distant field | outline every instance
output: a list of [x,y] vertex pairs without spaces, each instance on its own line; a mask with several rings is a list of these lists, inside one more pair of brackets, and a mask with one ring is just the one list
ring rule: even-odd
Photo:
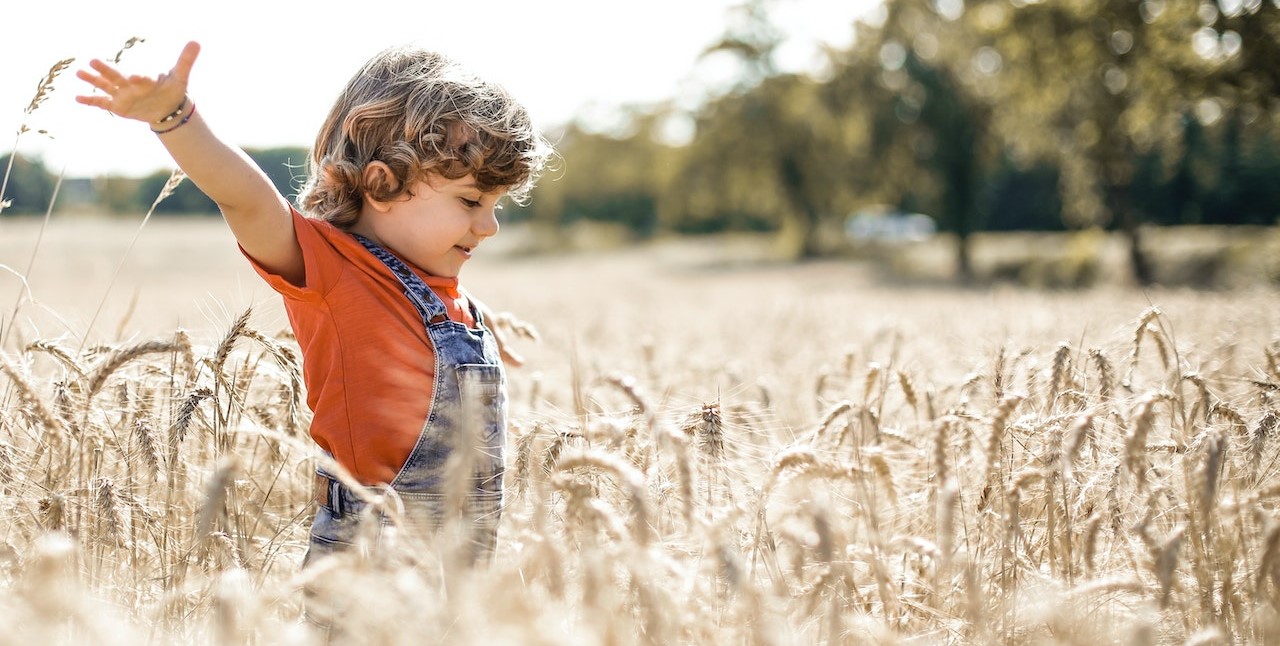
[[[351,628],[379,643],[496,643],[1273,643],[1280,638],[1280,467],[1276,391],[1280,378],[1280,298],[1266,280],[1233,290],[1131,289],[1114,284],[1078,291],[910,286],[850,261],[779,264],[741,261],[764,253],[743,239],[673,241],[638,249],[523,256],[524,232],[513,230],[481,252],[463,277],[475,294],[537,327],[542,340],[516,342],[529,364],[511,372],[510,497],[497,561],[487,570],[462,574],[450,565],[448,536],[420,540],[415,574],[389,575],[376,560],[341,563],[332,573],[360,603]],[[29,287],[39,305],[23,302],[0,376],[0,558],[0,619],[12,634],[0,643],[315,643],[299,621],[312,452],[302,436],[286,327],[277,299],[248,268],[219,220],[154,221],[140,234],[82,351],[81,341],[137,224],[55,219],[35,260]],[[0,220],[0,263],[20,272],[27,266],[38,222]],[[7,325],[20,284],[0,272],[0,314]],[[251,305],[254,313],[237,332],[231,325]]]
[[[157,333],[183,327],[196,331],[213,323],[224,324],[252,303],[260,306],[264,313],[283,314],[271,292],[242,259],[225,224],[218,218],[154,219],[139,233],[140,219],[54,218],[36,249],[41,227],[38,218],[0,219],[0,264],[22,272],[37,252],[28,280],[34,300],[66,319],[70,329],[60,328],[35,307],[24,306],[22,312],[40,322],[42,335],[57,336],[65,332],[80,335],[102,300],[108,298],[94,328],[92,342],[113,340],[135,297],[136,302],[124,328],[132,335]],[[12,275],[0,274],[0,295],[6,312],[18,296],[19,284]],[[138,241],[125,256],[136,233]],[[113,284],[111,279],[119,266],[120,274]]]
[[[528,233],[516,227],[495,238],[467,268],[463,283],[494,307],[533,322],[548,340],[526,350],[536,357],[543,349],[553,370],[573,343],[598,342],[616,362],[618,351],[638,352],[643,341],[654,338],[658,352],[722,367],[752,364],[761,378],[831,366],[845,350],[900,337],[899,345],[931,358],[929,370],[950,369],[940,380],[955,378],[974,367],[1000,344],[1036,344],[1065,341],[1084,347],[1106,341],[1152,304],[1179,318],[1179,332],[1244,341],[1235,336],[1253,330],[1260,345],[1275,333],[1276,293],[1261,279],[1243,290],[1203,292],[1180,288],[1141,291],[1124,287],[1124,266],[1107,265],[1102,287],[1085,291],[1043,292],[1009,285],[958,289],[932,279],[916,287],[853,261],[834,260],[796,265],[759,261],[768,251],[750,237],[676,240],[640,248],[527,256],[516,252],[528,246]],[[143,339],[181,327],[211,343],[246,308],[253,307],[255,324],[271,333],[288,328],[279,299],[249,268],[223,223],[217,218],[153,219],[125,256],[139,220],[55,219],[44,233],[28,283],[39,306],[23,305],[19,313],[45,337],[78,338],[111,287],[91,334],[90,343]],[[40,229],[37,219],[0,220],[0,263],[21,272],[27,266]],[[1051,255],[1051,237],[988,236],[977,239],[980,270],[1014,257],[1017,249],[1045,248],[1041,258]],[[899,254],[924,274],[938,270],[945,240]],[[0,305],[7,309],[19,295],[19,282],[7,272],[0,274]],[[777,356],[775,335],[801,339]],[[1177,244],[1183,249],[1222,243],[1193,237]],[[593,348],[579,347],[587,361]]]

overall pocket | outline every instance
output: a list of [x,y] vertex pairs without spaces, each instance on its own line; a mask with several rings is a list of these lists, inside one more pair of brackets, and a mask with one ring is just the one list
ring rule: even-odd
[[360,514],[346,514],[339,516],[330,509],[318,504],[310,533],[308,549],[304,558],[303,567],[325,556],[347,551],[355,545],[360,532]]
[[[316,511],[309,535],[309,547],[303,562],[304,567],[315,560],[328,555],[346,551],[363,541],[367,543],[372,538],[376,538],[376,521],[365,512],[366,504],[343,486],[337,485],[330,476],[318,471],[316,483]],[[321,496],[320,487],[326,487],[328,492]]]
[[502,367],[490,364],[463,364],[455,367],[458,381],[460,414],[458,418],[461,427],[456,430],[464,450],[471,449],[476,493],[501,493],[506,439],[507,413],[506,391]]

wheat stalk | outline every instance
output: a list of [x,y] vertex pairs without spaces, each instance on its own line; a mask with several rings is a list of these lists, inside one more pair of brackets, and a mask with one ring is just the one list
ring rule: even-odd
[[644,477],[640,472],[624,462],[611,455],[598,452],[584,451],[562,456],[556,466],[558,471],[565,472],[581,467],[592,467],[611,474],[627,496],[631,506],[632,516],[632,537],[642,545],[646,544],[650,538],[649,519],[651,515],[648,502]]
[[179,350],[180,346],[174,342],[162,341],[147,341],[114,351],[87,376],[85,391],[86,402],[90,400],[102,389],[109,377],[127,363],[143,356],[161,353],[172,353]]
[[50,411],[42,398],[23,372],[17,369],[9,360],[6,354],[0,351],[0,371],[6,374],[17,389],[21,399],[34,410],[36,417],[47,429],[54,430],[65,429],[65,424]]
[[917,410],[918,402],[918,395],[913,381],[910,375],[902,370],[898,370],[897,374],[899,386],[907,403],[909,408],[913,411]]
[[1147,465],[1146,452],[1148,436],[1154,425],[1154,405],[1160,399],[1157,395],[1149,394],[1139,401],[1131,416],[1130,431],[1125,440],[1125,457],[1124,464],[1136,478],[1139,490],[1143,488],[1146,482],[1146,471]]
[[148,469],[149,476],[153,478],[159,473],[160,463],[159,450],[151,420],[145,417],[134,420],[134,435],[137,439],[142,458]]
[[215,524],[219,516],[224,513],[227,501],[229,488],[232,484],[234,476],[241,468],[238,460],[233,456],[221,460],[212,476],[206,485],[202,501],[198,510],[194,530],[194,534],[196,542],[203,546],[215,531]]
[[[1003,397],[991,414],[990,429],[990,434],[986,451],[986,474],[984,478],[985,485],[979,501],[979,508],[983,510],[987,509],[992,501],[991,495],[999,488],[996,479],[998,475],[1002,457],[1002,451],[1008,419],[1024,398],[1022,395],[1012,394]],[[935,461],[945,460],[945,454],[935,453]]]
[[1092,432],[1095,419],[1093,412],[1086,412],[1077,416],[1066,434],[1063,448],[1061,468],[1064,480],[1070,480],[1074,471],[1074,466],[1079,454],[1080,448]]
[[35,94],[24,111],[24,114],[29,115],[36,111],[47,99],[54,89],[54,81],[60,74],[70,67],[76,58],[67,58],[56,62],[51,66],[46,75],[38,84]]
[[37,340],[26,347],[27,352],[32,352],[37,351],[46,353],[58,360],[61,364],[70,369],[78,376],[84,376],[87,370],[67,351],[60,346],[56,342],[49,340]]
[[722,460],[725,456],[724,423],[722,418],[719,403],[704,404],[699,412],[695,414],[695,420],[693,425],[694,435],[698,448],[708,457],[713,460]]
[[94,483],[95,496],[94,501],[95,511],[98,517],[100,532],[96,537],[103,543],[114,546],[122,544],[123,538],[122,527],[124,523],[123,518],[114,484],[110,478],[104,477],[98,477]]
[[1154,551],[1153,556],[1154,563],[1153,570],[1160,585],[1160,604],[1163,609],[1168,607],[1175,582],[1175,577],[1178,561],[1178,552],[1185,534],[1185,527],[1178,527],[1165,538]]
[[824,414],[822,419],[812,433],[808,443],[816,446],[820,444],[825,433],[829,430],[836,419],[848,413],[852,410],[854,405],[849,400],[843,400],[834,406]]
[[1270,580],[1276,588],[1280,588],[1280,523],[1273,520],[1265,533],[1262,543],[1262,554],[1255,582],[1255,592],[1261,594],[1267,581]]
[[212,398],[214,394],[211,389],[202,387],[190,393],[183,402],[168,435],[169,465],[171,470],[175,467],[179,448],[185,438],[199,404],[206,399]]
[[128,38],[112,59],[114,63],[119,64],[123,58],[124,52],[132,48],[138,44],[145,42],[145,38],[135,37]]
[[208,361],[214,375],[219,376],[223,375],[225,365],[236,341],[242,337],[250,337],[254,332],[248,328],[248,321],[252,313],[251,308],[241,313],[232,324],[214,350]]
[[1060,388],[1068,379],[1068,373],[1071,368],[1071,346],[1065,342],[1060,342],[1054,354],[1047,400],[1050,407],[1056,404]]
[[1103,402],[1109,401],[1112,397],[1115,383],[1114,370],[1110,362],[1099,348],[1094,348],[1089,351],[1089,356],[1093,361],[1098,372],[1099,396]]

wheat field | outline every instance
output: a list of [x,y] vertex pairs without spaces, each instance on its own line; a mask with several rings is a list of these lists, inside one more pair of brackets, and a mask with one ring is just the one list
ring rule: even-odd
[[[496,310],[511,312],[506,334],[527,365],[512,370],[505,510],[497,555],[487,568],[460,567],[455,531],[369,530],[371,546],[303,571],[316,452],[310,443],[296,349],[276,299],[248,269],[221,222],[54,220],[1,222],[0,487],[0,644],[306,644],[323,643],[734,644],[1262,644],[1280,641],[1280,452],[1276,395],[1280,377],[1280,305],[1267,288],[1212,292],[1107,288],[1076,292],[888,286],[854,265],[742,263],[733,243],[674,242],[638,249],[530,257],[498,244],[469,268],[465,283]],[[306,595],[330,604],[342,620],[327,637],[302,619]],[[396,500],[369,493],[394,519]]]

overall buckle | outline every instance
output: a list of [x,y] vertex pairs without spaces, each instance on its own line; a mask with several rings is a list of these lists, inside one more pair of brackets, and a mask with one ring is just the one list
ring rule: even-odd
[[315,477],[315,498],[317,503],[331,510],[335,516],[340,517],[344,514],[342,499],[342,486],[339,481],[321,473],[317,473]]

